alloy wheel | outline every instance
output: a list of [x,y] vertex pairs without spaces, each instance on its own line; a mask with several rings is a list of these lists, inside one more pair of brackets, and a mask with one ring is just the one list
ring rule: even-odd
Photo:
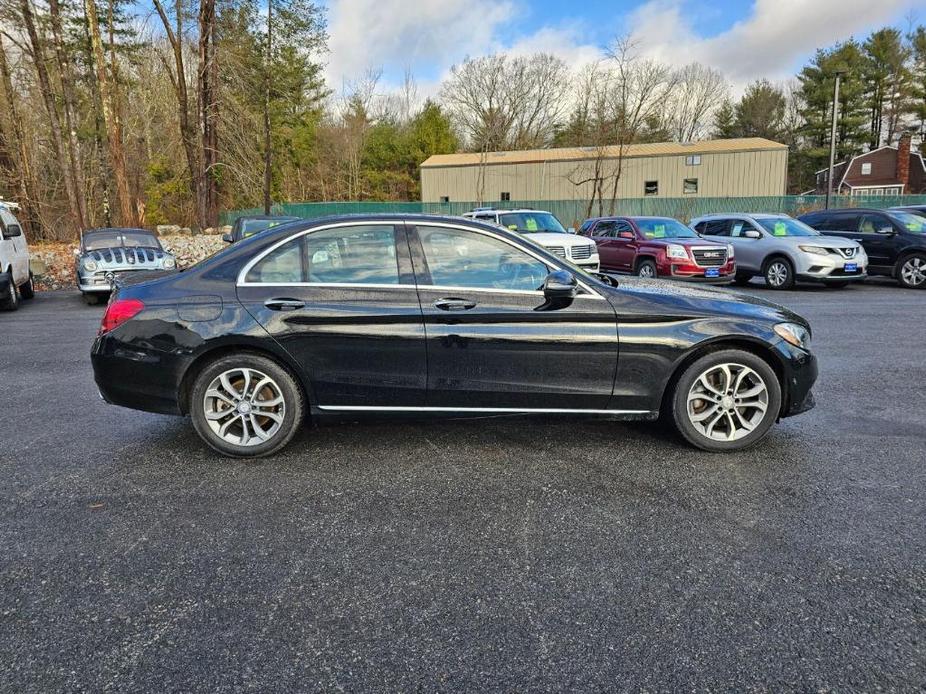
[[687,401],[687,414],[690,422],[701,435],[716,441],[736,441],[749,435],[761,424],[768,409],[769,397],[768,387],[759,374],[750,367],[735,363],[724,363],[712,366],[698,376],[689,390]]
[[240,446],[256,446],[267,442],[280,432],[284,419],[286,404],[280,386],[271,378],[259,370],[248,368],[233,368],[222,373],[211,382],[204,395],[203,404],[205,418],[212,431],[225,442]]
[[642,278],[651,279],[655,277],[652,265],[644,264],[639,268],[638,276]]
[[766,277],[770,285],[777,288],[782,286],[788,281],[789,273],[788,267],[781,261],[776,261],[770,264],[766,272]]
[[926,260],[920,257],[914,257],[907,260],[901,268],[901,276],[904,283],[909,286],[914,287],[918,286],[926,282]]

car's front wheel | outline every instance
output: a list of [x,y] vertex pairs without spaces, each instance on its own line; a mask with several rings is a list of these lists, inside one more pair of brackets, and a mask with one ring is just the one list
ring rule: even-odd
[[637,271],[637,275],[642,278],[653,279],[657,277],[657,265],[651,260],[643,260],[638,264]]
[[900,261],[897,275],[899,282],[903,287],[921,289],[926,288],[926,255],[917,254],[906,257]]
[[672,418],[679,433],[691,444],[704,450],[717,452],[737,450],[752,446],[764,436],[777,418],[781,404],[781,388],[775,373],[769,364],[755,354],[734,349],[714,352],[698,359],[686,369],[679,379],[671,399]]
[[778,290],[784,290],[792,288],[795,282],[794,271],[793,267],[790,261],[785,258],[780,257],[776,257],[769,260],[766,264],[764,270],[764,277],[767,284],[770,288]]
[[206,366],[197,376],[190,394],[189,409],[194,427],[202,439],[217,452],[232,457],[258,457],[273,454],[287,445],[303,421],[305,404],[301,387],[289,372],[271,359],[256,354],[243,353],[220,358]]

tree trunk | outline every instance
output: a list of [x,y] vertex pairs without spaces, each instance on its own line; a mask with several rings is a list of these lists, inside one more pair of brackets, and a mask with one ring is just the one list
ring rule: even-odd
[[59,0],[49,0],[52,36],[61,84],[61,91],[63,99],[63,110],[68,160],[70,174],[75,186],[81,226],[85,227],[87,223],[86,196],[79,150],[76,134],[76,109],[73,89],[75,81],[64,45]]
[[[191,191],[194,200],[198,200],[198,188],[200,176],[200,168],[197,152],[197,135],[191,116],[182,41],[184,27],[183,14],[183,1],[179,0],[175,3],[176,26],[172,27],[165,9],[160,0],[154,0],[154,4],[165,30],[172,52],[174,64],[174,73],[167,69],[175,93],[181,138],[187,165]],[[197,220],[201,225],[204,219]]]
[[121,223],[130,226],[135,225],[135,211],[129,187],[123,145],[122,126],[113,83],[107,69],[96,8],[95,0],[85,0],[84,4],[90,35],[92,52],[100,91],[103,118],[107,133],[107,143],[112,174],[115,183]]
[[[60,120],[55,102],[57,97],[53,91],[45,58],[44,43],[37,30],[31,6],[31,0],[20,0],[20,8],[31,46],[33,59],[38,75],[41,94],[49,119],[53,147],[58,161],[65,161],[66,156]],[[72,171],[65,170],[64,181],[72,224],[76,227],[73,231],[73,236],[83,227],[83,220],[77,192],[76,183],[72,177]]]
[[217,182],[215,168],[218,161],[218,146],[217,131],[218,109],[217,97],[218,65],[215,58],[215,25],[216,21],[215,0],[201,0],[199,14],[198,108],[201,139],[201,149],[199,179],[197,190],[197,214],[201,228],[217,226],[218,206]]
[[16,99],[14,97],[11,75],[6,58],[5,48],[0,33],[0,103],[7,104],[11,132],[7,134],[2,133],[2,119],[0,119],[0,139],[6,148],[13,179],[20,196],[21,213],[19,218],[29,236],[36,238],[43,235],[38,215],[38,207],[37,184],[32,173],[30,160]]
[[263,197],[264,213],[269,215],[271,211],[272,156],[271,121],[270,111],[271,101],[271,91],[272,37],[273,18],[272,13],[272,0],[267,0],[268,13],[267,24],[267,48],[264,69],[264,111],[263,115],[264,121],[264,184]]

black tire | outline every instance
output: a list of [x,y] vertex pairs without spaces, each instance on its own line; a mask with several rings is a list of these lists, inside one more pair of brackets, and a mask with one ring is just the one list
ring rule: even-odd
[[636,270],[637,276],[644,278],[653,279],[658,278],[657,267],[654,261],[646,259],[639,261]]
[[11,311],[15,311],[19,308],[20,302],[20,298],[19,291],[12,279],[12,272],[9,272],[9,282],[7,291],[5,296],[0,299],[0,305],[4,310]]
[[[671,418],[679,434],[690,444],[705,451],[720,452],[739,450],[750,447],[763,438],[779,415],[781,404],[781,386],[775,373],[768,363],[753,353],[735,349],[730,349],[710,353],[698,359],[685,370],[677,381],[668,401],[671,412]],[[759,378],[765,387],[765,411],[758,408],[742,409],[747,416],[755,417],[754,428],[739,438],[732,440],[717,440],[700,431],[692,420],[688,408],[689,394],[699,377],[724,364],[748,368],[752,374],[743,380],[743,386],[749,386]],[[714,405],[705,400],[702,406],[699,400],[693,400],[693,407],[704,406],[704,412],[717,411],[721,420],[717,425],[722,427],[717,434],[723,433],[727,421],[742,420],[734,411],[727,420],[720,404]],[[730,396],[732,409],[737,401]],[[709,426],[711,420],[702,420]],[[738,410],[749,406],[737,406]]]
[[738,286],[745,286],[749,284],[752,277],[752,275],[746,274],[737,273],[733,279],[733,283]]
[[30,271],[28,281],[19,287],[21,298],[26,300],[34,298],[35,293],[34,288],[33,277]]
[[910,289],[926,289],[926,254],[916,253],[904,257],[899,260],[896,267],[895,275],[900,286]]
[[94,306],[100,303],[100,296],[95,293],[85,293],[82,295],[85,303],[89,306]]
[[[210,363],[197,375],[192,387],[188,407],[195,430],[208,446],[227,457],[246,458],[261,457],[271,455],[279,451],[289,443],[303,422],[305,410],[305,397],[300,385],[290,372],[271,359],[257,354],[244,352],[219,358]],[[283,400],[283,408],[279,427],[268,440],[253,445],[243,445],[228,441],[213,430],[207,417],[207,391],[212,383],[224,373],[240,369],[248,369],[270,378]],[[236,421],[241,416],[233,415],[229,418]],[[250,402],[259,394],[253,393]],[[236,429],[232,428],[229,432],[230,437]],[[274,427],[266,421],[261,424]]]
[[787,258],[775,256],[767,260],[763,268],[763,274],[767,286],[772,289],[777,290],[787,290],[793,288],[795,281],[793,264]]

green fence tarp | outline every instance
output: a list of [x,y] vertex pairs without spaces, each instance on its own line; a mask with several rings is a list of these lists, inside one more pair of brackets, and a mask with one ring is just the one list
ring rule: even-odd
[[[497,203],[456,202],[440,203],[416,202],[323,202],[277,203],[272,206],[272,213],[309,218],[351,214],[376,214],[380,213],[460,215],[477,207],[491,206],[504,209],[527,208],[550,211],[566,226],[578,227],[588,216],[610,215],[611,211],[610,201],[605,201],[603,211],[596,204],[592,205],[591,214],[587,215],[589,205],[587,200],[539,201],[509,201]],[[794,216],[825,207],[825,196],[776,196],[772,197],[710,198],[689,197],[677,198],[645,198],[615,200],[613,214],[620,215],[672,217],[687,222],[696,217],[709,213],[748,212],[784,213]],[[887,207],[918,204],[926,206],[926,195],[914,196],[833,196],[830,207]],[[237,217],[263,213],[261,208],[225,211],[221,216],[221,224],[232,224]]]

